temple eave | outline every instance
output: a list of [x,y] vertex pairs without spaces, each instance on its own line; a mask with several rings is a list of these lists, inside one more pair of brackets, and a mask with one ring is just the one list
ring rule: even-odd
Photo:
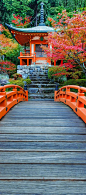
[[43,33],[54,32],[55,31],[52,27],[44,26],[46,25],[40,26],[29,28],[18,28],[14,27],[11,25],[5,24],[11,32],[11,30],[14,30],[19,32],[28,33]]

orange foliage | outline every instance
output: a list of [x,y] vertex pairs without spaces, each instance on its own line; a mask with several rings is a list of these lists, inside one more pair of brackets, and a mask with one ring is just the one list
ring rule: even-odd
[[19,45],[12,40],[14,39],[9,38],[10,36],[10,34],[8,30],[6,29],[5,28],[5,27],[1,25],[0,28],[2,33],[3,31],[7,32],[8,36],[7,38],[4,34],[0,34],[0,46],[1,44],[0,49],[0,55],[2,55],[6,54],[6,53],[9,49],[11,52],[11,50],[16,48],[16,47]]

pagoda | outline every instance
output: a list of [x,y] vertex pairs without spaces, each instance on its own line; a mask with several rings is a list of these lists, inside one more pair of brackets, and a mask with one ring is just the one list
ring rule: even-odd
[[[44,22],[44,14],[43,3],[41,3],[40,22],[38,26],[30,28],[18,28],[14,27],[11,25],[6,24],[6,25],[11,33],[12,35],[21,46],[24,46],[24,51],[22,52],[20,52],[20,56],[18,57],[20,60],[20,65],[25,65],[30,66],[28,65],[34,64],[34,65],[40,62],[41,61],[47,62],[47,64],[51,64],[51,60],[47,58],[46,54],[44,52],[41,47],[41,45],[47,45],[48,43],[47,44],[48,37],[48,33],[56,31],[51,27],[47,26],[46,26]],[[55,67],[56,63],[54,60],[54,65]],[[51,48],[53,47],[51,46],[50,46]]]

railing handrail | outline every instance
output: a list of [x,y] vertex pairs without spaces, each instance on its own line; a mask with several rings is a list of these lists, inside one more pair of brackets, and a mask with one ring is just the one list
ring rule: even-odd
[[23,90],[25,93],[25,91],[22,87],[17,85],[10,84],[8,85],[0,86],[0,92],[4,89],[11,88],[18,89],[16,88]]
[[[21,87],[20,86],[11,84],[12,85],[8,85],[0,86],[0,119],[12,108],[10,107],[14,107],[13,106],[21,101],[28,101],[28,91],[26,91]],[[8,88],[13,88],[13,90],[6,92],[5,90]],[[20,89],[19,91],[16,89]]]
[[66,88],[67,89],[71,89],[72,88],[80,90],[84,90],[82,91],[86,92],[86,88],[81,86],[73,85],[69,85],[61,87],[58,91]]
[[[58,102],[60,102],[60,101],[66,104],[71,107],[76,114],[80,117],[81,117],[84,122],[86,123],[86,99],[85,92],[86,94],[86,88],[81,86],[73,85],[69,85],[61,87],[58,91],[55,91],[54,96],[54,100]],[[77,89],[77,92],[73,92],[69,90],[72,89]]]
[[27,52],[29,53],[21,52],[20,51],[20,56],[25,56],[30,57],[28,56],[33,57],[35,55],[32,53]]

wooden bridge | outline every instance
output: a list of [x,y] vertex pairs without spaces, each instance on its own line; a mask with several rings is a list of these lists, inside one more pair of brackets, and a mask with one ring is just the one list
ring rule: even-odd
[[[17,91],[16,87],[14,86],[12,92],[5,92],[5,87],[2,87],[0,94],[0,102],[1,114],[5,106],[7,108],[12,107],[12,102],[15,101],[16,105],[1,119],[0,124],[0,194],[19,194],[42,195],[46,195],[53,194],[51,195],[68,194],[86,194],[86,129],[85,122],[74,113],[72,109],[62,102],[48,101],[25,101],[23,100],[27,100],[27,95],[24,90]],[[61,90],[58,95],[57,91],[55,99],[60,100],[60,97],[65,103],[65,90]],[[75,102],[73,98],[73,105],[75,105]],[[71,91],[73,97],[75,97],[75,92],[74,95]],[[21,103],[17,104],[19,101],[23,101]],[[8,109],[5,109],[6,113]],[[78,107],[77,110],[78,113]]]

